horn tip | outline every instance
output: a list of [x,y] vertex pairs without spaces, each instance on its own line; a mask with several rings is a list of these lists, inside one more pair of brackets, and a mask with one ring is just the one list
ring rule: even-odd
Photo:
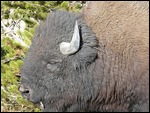
[[77,20],[76,20],[75,24],[78,25]]

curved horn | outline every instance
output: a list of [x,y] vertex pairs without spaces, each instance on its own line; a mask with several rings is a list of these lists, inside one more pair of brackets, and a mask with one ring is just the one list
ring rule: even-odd
[[76,20],[75,25],[74,32],[72,38],[72,39],[70,43],[66,42],[62,42],[60,45],[60,50],[62,53],[67,55],[72,54],[78,51],[80,44],[80,38],[78,24]]

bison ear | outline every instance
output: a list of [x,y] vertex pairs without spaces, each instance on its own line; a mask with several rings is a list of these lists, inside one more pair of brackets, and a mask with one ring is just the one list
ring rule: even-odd
[[70,43],[66,42],[62,42],[60,45],[60,50],[63,54],[68,55],[73,54],[79,50],[80,44],[80,38],[78,24],[76,20],[75,24],[74,31],[71,42]]

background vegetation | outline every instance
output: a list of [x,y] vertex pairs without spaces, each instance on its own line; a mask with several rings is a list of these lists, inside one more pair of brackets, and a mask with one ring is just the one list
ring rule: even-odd
[[23,112],[39,112],[41,111],[39,107],[39,106],[34,105],[30,102],[27,101],[23,98],[18,90],[18,87],[20,83],[20,68],[23,63],[23,58],[24,58],[27,51],[30,46],[33,35],[36,28],[39,24],[40,22],[45,20],[47,16],[52,10],[57,9],[71,11],[80,11],[84,2],[68,1],[1,1],[1,112],[16,112],[14,111]]

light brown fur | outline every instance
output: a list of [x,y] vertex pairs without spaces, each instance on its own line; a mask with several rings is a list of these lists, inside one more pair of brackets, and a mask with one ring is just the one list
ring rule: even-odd
[[[139,95],[136,97],[140,100],[142,97],[144,101],[149,99],[149,60],[149,6],[149,2],[126,2],[110,1],[112,2],[106,1],[98,1],[94,2],[90,2],[83,10],[85,20],[88,25],[96,35],[99,41],[100,50],[99,52],[99,56],[101,60],[97,61],[104,66],[97,68],[97,73],[102,68],[104,69],[103,74],[104,79],[102,81],[102,86],[101,93],[97,99],[104,99],[104,103],[105,108],[111,111],[111,107],[114,106],[114,108],[120,105],[121,107],[121,98],[127,99],[127,96],[132,95]],[[109,108],[111,102],[112,103],[115,101],[119,101],[113,104]],[[124,104],[126,108],[130,106]]]

